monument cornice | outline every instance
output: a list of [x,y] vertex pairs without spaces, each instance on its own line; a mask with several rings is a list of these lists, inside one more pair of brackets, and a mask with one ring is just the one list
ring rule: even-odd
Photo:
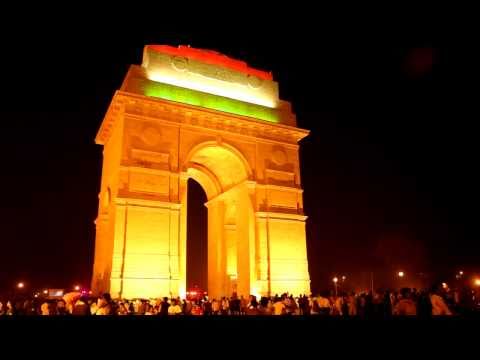
[[239,115],[229,114],[214,110],[192,106],[167,100],[148,97],[121,91],[117,91],[107,111],[104,122],[98,132],[95,140],[97,144],[105,144],[111,136],[117,118],[123,114],[128,115],[145,117],[158,119],[179,124],[198,126],[212,130],[223,131],[274,141],[296,145],[302,139],[309,134],[308,130],[282,124],[275,124]]

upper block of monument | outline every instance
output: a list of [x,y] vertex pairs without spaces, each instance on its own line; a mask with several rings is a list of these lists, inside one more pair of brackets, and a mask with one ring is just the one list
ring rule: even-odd
[[271,73],[250,67],[246,62],[230,58],[215,51],[192,48],[188,46],[147,45],[144,49],[142,66],[132,65],[120,90],[201,107],[270,122],[295,126],[296,122],[289,103],[279,99],[278,83],[274,81]]

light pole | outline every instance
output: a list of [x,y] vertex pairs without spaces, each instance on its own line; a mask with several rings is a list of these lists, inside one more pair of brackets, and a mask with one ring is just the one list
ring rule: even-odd
[[347,277],[344,275],[341,277],[342,283],[342,291],[345,291],[345,282]]
[[17,283],[15,287],[15,290],[13,290],[13,294],[15,298],[20,297],[24,298],[23,297],[25,294],[24,289],[25,291],[25,283],[22,281],[21,281]]
[[459,280],[463,277],[464,273],[461,269],[459,272],[458,270],[458,272],[455,277],[456,277],[457,280]]
[[335,297],[337,297],[337,292],[338,294],[337,287],[338,279],[339,278],[335,277],[333,279],[335,290]]
[[404,285],[405,285],[403,281],[401,280],[403,280],[405,276],[405,272],[403,271],[398,271],[397,275],[399,279],[399,280],[398,284],[401,289]]

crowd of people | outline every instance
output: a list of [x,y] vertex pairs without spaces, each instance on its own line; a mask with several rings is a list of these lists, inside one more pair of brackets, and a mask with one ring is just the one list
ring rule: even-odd
[[128,300],[124,299],[114,299],[107,293],[97,298],[81,296],[69,300],[61,299],[41,299],[41,298],[0,301],[0,315],[79,315],[83,316],[94,315],[152,315],[163,316],[194,315],[214,316],[223,315],[239,316],[243,315],[316,316],[335,316],[368,318],[377,317],[386,318],[394,316],[414,316],[423,317],[436,316],[465,315],[475,311],[478,306],[478,297],[469,289],[446,290],[439,287],[433,287],[430,291],[404,288],[399,291],[385,291],[354,293],[341,293],[337,295],[327,291],[314,296],[301,295],[295,297],[287,293],[258,299],[251,294],[248,298],[234,294],[230,297],[224,297],[220,299],[210,299],[206,296],[202,298],[192,299],[166,298],[153,300],[141,299]]

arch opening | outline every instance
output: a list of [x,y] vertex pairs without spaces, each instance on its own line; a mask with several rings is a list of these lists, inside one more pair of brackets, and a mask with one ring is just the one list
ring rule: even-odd
[[[250,171],[248,165],[242,155],[227,147],[215,143],[195,147],[186,160],[184,168],[187,177],[187,227],[186,246],[187,252],[185,281],[187,291],[194,286],[191,279],[198,279],[201,274],[198,269],[207,267],[207,283],[206,288],[210,297],[217,298],[235,293],[246,296],[250,294],[251,271],[250,266],[250,240],[254,233],[253,208],[249,197],[245,180],[249,179]],[[206,198],[205,204],[207,211],[207,256],[200,252],[196,258],[204,263],[191,266],[193,253],[196,245],[191,243],[198,241],[198,234],[193,233],[192,219],[188,219],[192,215],[191,211],[199,206],[198,199],[193,199],[188,193],[199,191],[192,188],[191,183],[202,188]],[[190,201],[197,202],[189,205]],[[197,270],[197,274],[190,273]]]
[[191,178],[187,183],[187,242],[186,287],[187,291],[198,288],[206,291],[208,285],[207,268],[208,255],[207,228],[207,209],[204,204],[208,200],[204,190],[198,182]]
[[224,144],[220,145],[216,143],[208,142],[197,146],[192,150],[187,159],[185,168],[188,174],[201,184],[205,191],[209,200],[218,195],[225,192],[240,183],[249,178],[251,173],[248,163],[240,152],[232,147]]

